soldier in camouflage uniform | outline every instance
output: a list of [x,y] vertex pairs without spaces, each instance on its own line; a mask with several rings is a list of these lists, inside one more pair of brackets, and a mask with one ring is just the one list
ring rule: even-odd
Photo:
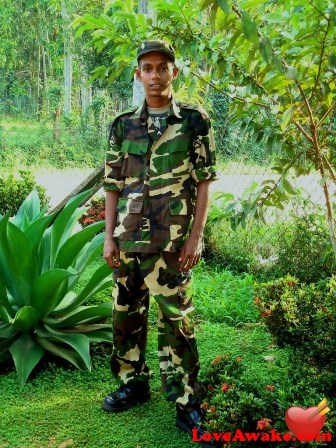
[[194,308],[192,302],[191,269],[200,259],[209,198],[209,183],[216,179],[214,146],[213,137],[208,116],[201,108],[177,103],[172,96],[172,81],[178,76],[178,70],[174,63],[175,57],[174,49],[165,41],[145,41],[138,51],[137,77],[143,83],[146,99],[140,107],[126,111],[117,117],[111,126],[110,145],[107,152],[104,187],[106,191],[106,238],[104,250],[105,260],[114,271],[113,346],[111,361],[112,372],[120,384],[119,389],[104,399],[103,409],[110,412],[122,411],[140,402],[147,401],[150,397],[149,380],[152,374],[146,362],[147,319],[150,293],[158,303],[159,312],[158,329],[158,351],[162,384],[168,400],[174,401],[177,406],[177,425],[190,433],[192,428],[200,424],[202,417],[200,410],[200,387],[197,383],[199,360],[191,315]]

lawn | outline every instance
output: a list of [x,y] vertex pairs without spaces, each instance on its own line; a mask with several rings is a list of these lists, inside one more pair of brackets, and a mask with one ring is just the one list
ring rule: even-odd
[[[195,446],[188,435],[175,427],[175,412],[174,405],[166,401],[161,389],[156,351],[156,304],[152,302],[151,306],[148,348],[148,362],[154,373],[154,377],[151,383],[152,400],[120,414],[108,414],[101,410],[101,403],[104,397],[116,387],[116,383],[112,380],[109,369],[109,359],[110,347],[97,345],[92,349],[93,366],[92,373],[81,372],[56,360],[47,360],[34,374],[31,380],[20,390],[15,372],[11,369],[1,372],[0,381],[1,385],[0,406],[1,411],[0,448],[63,448],[68,447],[111,448],[191,448]],[[215,357],[229,352],[234,356],[240,356],[251,371],[260,373],[260,381],[266,377],[271,384],[282,372],[273,362],[266,362],[265,357],[269,356],[282,357],[285,352],[272,346],[271,337],[261,325],[248,323],[235,327],[207,319],[207,314],[203,310],[203,320],[198,312],[196,324],[199,350],[202,363],[201,375],[204,379],[207,368]],[[196,272],[196,301],[204,305],[202,297],[204,293],[197,285],[201,283],[202,269]],[[227,272],[225,277],[231,289],[234,288],[234,275],[229,280]],[[241,287],[242,277],[237,277],[236,287]]]

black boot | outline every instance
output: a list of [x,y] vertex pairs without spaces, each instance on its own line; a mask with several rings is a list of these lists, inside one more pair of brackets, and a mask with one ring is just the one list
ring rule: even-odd
[[136,404],[145,402],[150,399],[150,389],[148,383],[142,383],[131,383],[124,385],[120,386],[118,390],[112,393],[106,397],[102,405],[103,409],[108,412],[119,412],[124,411],[136,405]]
[[204,418],[204,414],[201,409],[199,404],[194,404],[185,406],[176,405],[177,416],[176,419],[176,426],[182,430],[188,432],[191,436],[193,441],[198,442],[202,447],[207,448],[213,448],[216,446],[216,442],[210,441],[204,441],[202,437],[206,431],[204,429],[202,425]]

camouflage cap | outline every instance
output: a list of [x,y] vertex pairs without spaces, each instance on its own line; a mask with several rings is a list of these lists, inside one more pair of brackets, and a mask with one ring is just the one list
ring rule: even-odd
[[137,59],[139,62],[140,57],[148,53],[153,52],[158,52],[166,54],[171,60],[173,63],[175,60],[175,51],[173,47],[167,42],[162,40],[152,40],[148,41],[144,41],[141,45],[141,46],[138,50],[137,55]]

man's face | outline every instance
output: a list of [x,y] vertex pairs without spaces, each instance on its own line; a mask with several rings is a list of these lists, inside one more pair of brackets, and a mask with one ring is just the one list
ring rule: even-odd
[[161,98],[163,102],[171,98],[171,85],[173,80],[177,78],[178,70],[168,56],[159,52],[151,52],[141,57],[139,61],[139,66],[136,70],[136,74],[143,84],[147,100],[152,98],[159,99]]

